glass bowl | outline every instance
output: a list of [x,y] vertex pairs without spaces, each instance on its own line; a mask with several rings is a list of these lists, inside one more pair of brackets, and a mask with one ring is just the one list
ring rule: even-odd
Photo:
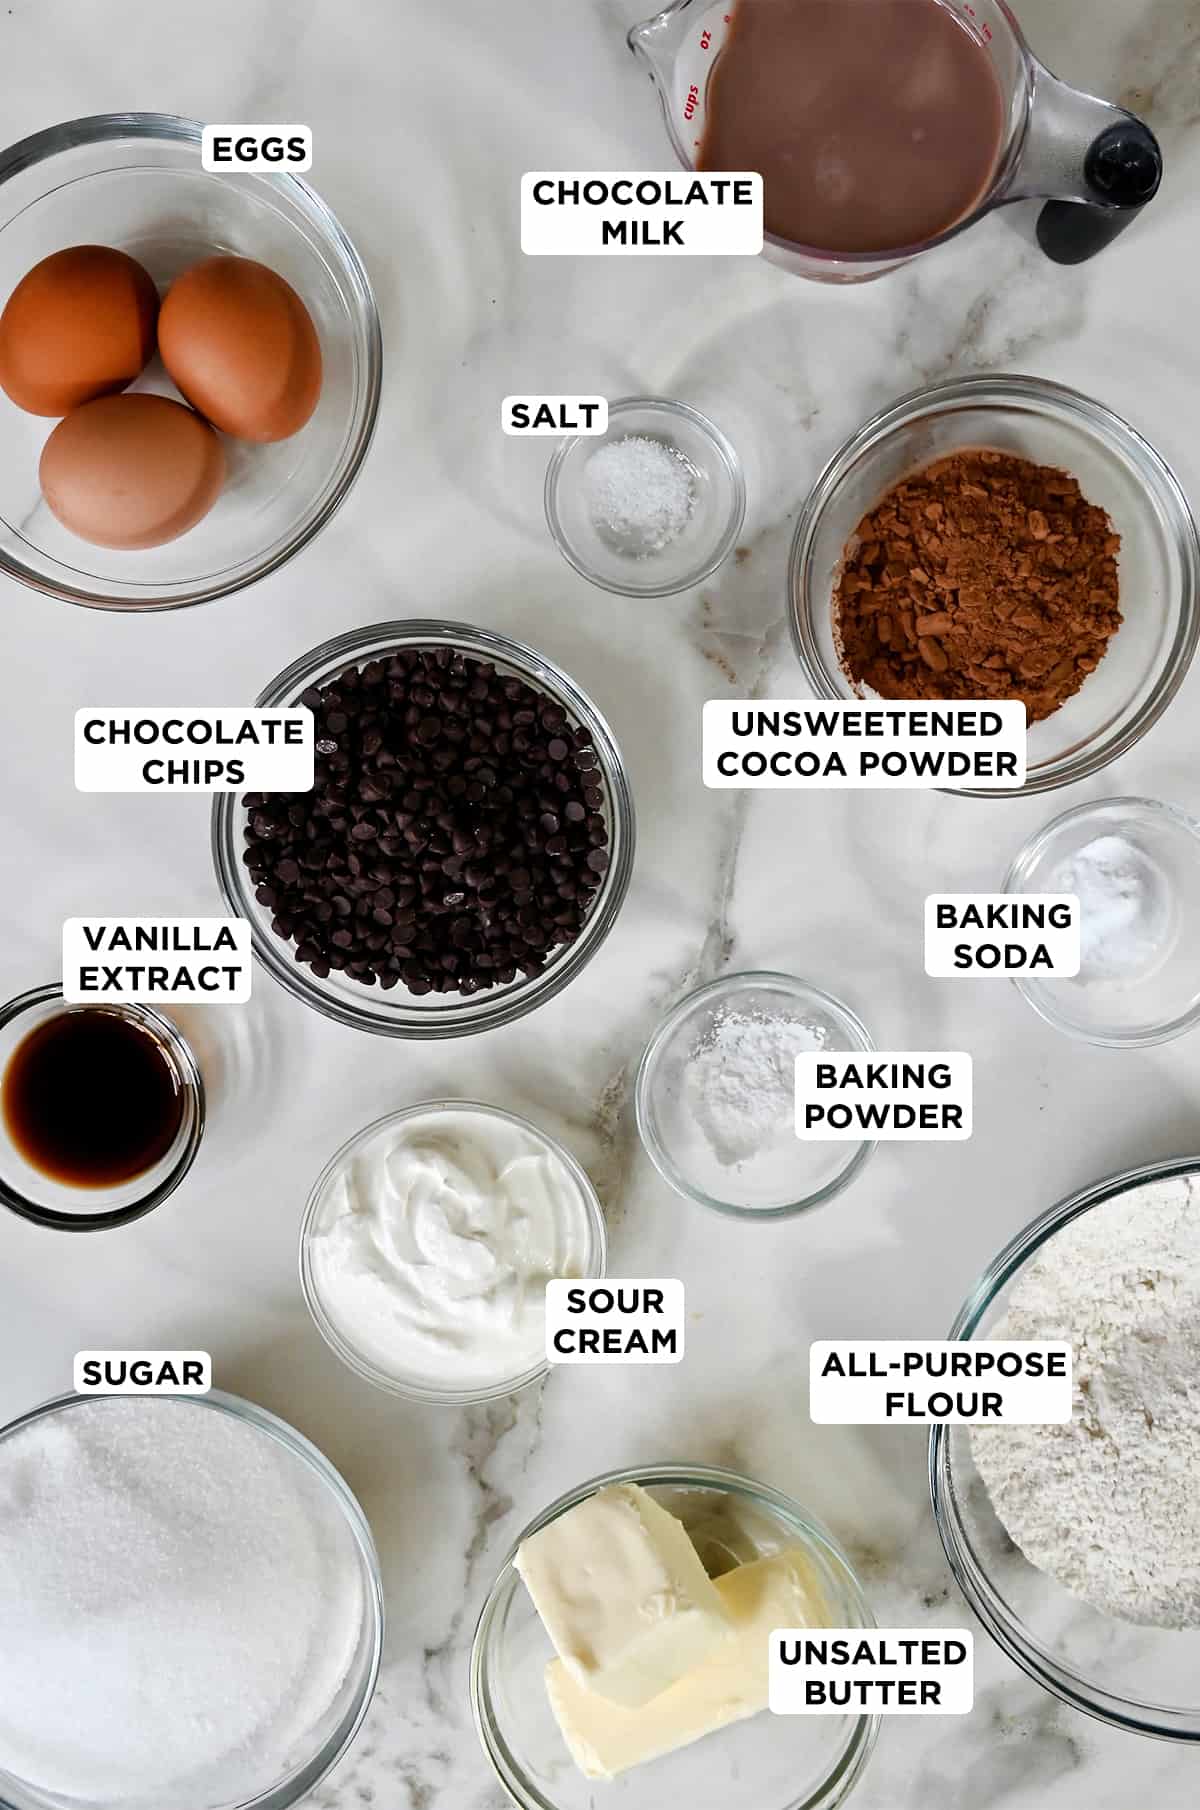
[[326,682],[339,672],[399,647],[448,645],[538,687],[562,706],[571,722],[589,729],[598,755],[611,860],[578,939],[553,953],[542,972],[472,995],[410,995],[400,987],[383,994],[333,972],[323,981],[293,960],[294,949],[270,930],[271,914],[258,903],[242,860],[244,808],[235,794],[217,795],[213,808],[212,845],[219,885],[230,910],[250,921],[254,953],[273,978],[304,1003],[343,1024],[386,1035],[424,1039],[462,1035],[510,1022],[557,994],[593,956],[614,924],[628,887],[634,858],[635,824],[633,800],[621,754],[605,719],[572,680],[546,657],[505,636],[453,622],[415,619],[373,625],[336,637],[293,662],[257,699],[261,707],[293,706],[307,687]]
[[600,1201],[586,1172],[565,1148],[532,1122],[496,1107],[466,1100],[437,1100],[419,1103],[379,1118],[346,1141],[328,1162],[309,1195],[300,1230],[300,1276],[303,1295],[316,1326],[331,1349],[354,1372],[377,1387],[404,1398],[436,1405],[461,1406],[505,1397],[544,1377],[549,1367],[543,1354],[525,1371],[496,1382],[466,1387],[452,1380],[442,1387],[423,1379],[411,1379],[383,1369],[362,1346],[356,1344],[322,1300],[312,1255],[317,1223],[329,1184],[348,1163],[362,1158],[372,1143],[407,1120],[443,1113],[468,1112],[490,1116],[525,1133],[545,1146],[562,1164],[575,1185],[586,1230],[587,1255],[580,1279],[601,1279],[606,1273],[607,1245],[605,1221]]
[[[37,461],[54,421],[22,412],[0,392],[0,571],[48,595],[96,608],[145,610],[194,604],[229,594],[277,570],[320,532],[348,493],[370,443],[379,402],[382,361],[380,325],[369,281],[357,253],[331,212],[305,182],[290,174],[209,174],[200,167],[201,123],[169,115],[129,113],[95,116],[51,127],[0,152],[0,299],[4,300],[30,268],[53,251],[83,242],[117,246],[144,264],[161,290],[188,266],[217,251],[250,256],[273,268],[297,290],[312,317],[321,343],[324,375],[318,410],[300,433],[270,446],[222,438],[229,470],[224,490],[207,517],[183,536],[159,548],[131,552],[94,547],[66,531],[42,502]],[[132,388],[176,395],[157,356]]]
[[1057,1029],[1087,1042],[1115,1047],[1143,1047],[1171,1040],[1200,1023],[1200,825],[1173,805],[1136,797],[1121,797],[1078,806],[1051,821],[1024,845],[1013,860],[1001,889],[1008,894],[1071,890],[1055,881],[1057,869],[1098,836],[1116,836],[1130,844],[1145,865],[1140,870],[1157,895],[1161,930],[1161,952],[1152,965],[1124,979],[1059,979],[1025,976],[1013,982],[1035,1011]]
[[643,1145],[660,1174],[679,1194],[715,1211],[745,1219],[772,1220],[790,1217],[831,1199],[855,1179],[875,1147],[874,1142],[809,1141],[796,1138],[790,1116],[785,1132],[760,1155],[725,1161],[702,1132],[689,1097],[687,1065],[728,1011],[786,1017],[825,1033],[821,1048],[867,1052],[874,1048],[869,1034],[854,1012],[823,990],[786,974],[754,971],[724,977],[690,993],[669,1011],[645,1047],[635,1082],[636,1121]]
[[1029,731],[1027,780],[1023,788],[994,793],[955,787],[970,796],[1009,796],[1046,791],[1086,778],[1128,751],[1165,710],[1182,682],[1197,645],[1200,545],[1188,503],[1175,475],[1144,438],[1104,406],[1063,386],[1029,376],[1005,375],[963,379],[911,393],[886,408],[851,437],[825,468],[800,511],[790,555],[790,611],[793,642],[810,687],[819,699],[850,699],[859,694],[839,663],[831,600],[845,548],[863,517],[896,483],[931,462],[965,448],[987,447],[1064,469],[1076,476],[1087,500],[1106,509],[1122,541],[1119,558],[1120,600],[1125,619],[1099,665],[1075,696]]
[[114,1187],[78,1187],[51,1179],[25,1160],[0,1117],[0,1204],[29,1221],[50,1229],[78,1232],[102,1231],[132,1223],[160,1205],[182,1182],[197,1155],[205,1124],[205,1096],[202,1078],[191,1049],[175,1025],[149,1006],[126,1002],[78,1006],[64,1004],[61,984],[51,984],[29,991],[0,1006],[0,1078],[18,1045],[44,1022],[76,1012],[106,1012],[139,1026],[154,1039],[173,1077],[182,1105],[180,1125],[170,1149],[149,1169]]
[[[745,514],[745,490],[740,461],[731,443],[709,419],[686,403],[660,398],[626,398],[610,405],[608,430],[602,435],[580,435],[562,440],[549,461],[545,483],[545,511],[550,533],[563,556],[581,575],[603,589],[628,596],[661,597],[691,588],[710,576],[733,551]],[[650,437],[678,451],[691,469],[695,498],[690,518],[678,537],[660,551],[634,556],[604,537],[594,524],[586,496],[586,474],[590,458],[601,447],[631,435]]]
[[542,1674],[554,1651],[513,1563],[521,1542],[607,1484],[638,1483],[684,1522],[712,1576],[791,1546],[803,1547],[824,1589],[832,1626],[872,1628],[875,1623],[844,1553],[819,1523],[784,1495],[725,1470],[662,1464],[607,1474],[592,1480],[557,1500],[530,1524],[513,1547],[490,1591],[477,1627],[471,1658],[471,1690],[476,1726],[485,1752],[503,1786],[521,1810],[593,1810],[601,1798],[615,1810],[660,1810],[668,1802],[696,1810],[832,1810],[849,1796],[869,1759],[878,1731],[877,1718],[868,1715],[780,1717],[765,1712],[598,1786],[576,1770],[547,1701]]
[[[291,1456],[307,1486],[315,1486],[316,1497],[329,1507],[330,1525],[347,1535],[357,1560],[363,1613],[357,1647],[345,1677],[311,1735],[305,1753],[298,1756],[286,1775],[270,1782],[224,1779],[212,1804],[191,1801],[175,1810],[289,1810],[313,1792],[355,1740],[370,1705],[380,1670],[384,1632],[384,1605],[381,1573],[369,1525],[349,1487],[324,1455],[290,1425],[255,1404],[214,1389],[208,1395],[174,1397],[180,1411],[220,1413],[246,1425]],[[0,1810],[96,1810],[95,1800],[84,1801],[45,1791],[0,1768]],[[61,1418],[84,1404],[107,1400],[127,1403],[133,1398],[65,1395],[42,1404],[0,1430],[0,1442],[40,1420]],[[104,1802],[104,1810],[148,1810],[143,1796],[135,1803]]]
[[[929,1472],[933,1511],[945,1551],[963,1596],[997,1644],[1031,1678],[1068,1704],[1116,1727],[1171,1740],[1200,1742],[1200,1633],[1131,1626],[1096,1611],[1032,1565],[1014,1545],[998,1519],[972,1458],[968,1426],[937,1426],[930,1435]],[[1076,1218],[1136,1187],[1161,1180],[1200,1175],[1200,1160],[1194,1158],[1152,1165],[1120,1174],[1078,1191],[1033,1221],[993,1260],[966,1301],[948,1335],[951,1340],[986,1339],[1007,1308],[1012,1291],[1052,1237]]]

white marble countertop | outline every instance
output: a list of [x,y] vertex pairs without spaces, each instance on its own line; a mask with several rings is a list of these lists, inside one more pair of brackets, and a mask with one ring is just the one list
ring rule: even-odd
[[[1034,45],[1061,74],[1145,110],[1165,140],[1169,178],[1153,210],[1095,264],[1054,269],[1031,247],[1027,219],[997,217],[914,268],[855,292],[818,290],[757,261],[524,260],[517,245],[517,178],[526,167],[665,167],[658,106],[623,45],[639,0],[203,0],[15,1],[0,12],[7,138],[77,115],[127,108],[311,123],[318,146],[312,179],[357,242],[377,288],[387,345],[378,439],[351,499],[317,544],[265,585],[219,604],[145,619],[86,612],[4,586],[5,857],[0,977],[5,996],[55,976],[64,915],[219,910],[208,854],[207,800],[78,796],[72,787],[71,716],[81,702],[247,702],[288,659],[334,632],[390,616],[443,614],[517,634],[563,663],[611,719],[631,769],[641,825],[638,866],[623,917],[599,957],[565,994],[531,1018],[475,1040],[426,1045],[378,1040],[322,1021],[260,975],[251,1007],[189,1020],[210,1083],[211,1125],[192,1177],[164,1209],[122,1234],[78,1240],[0,1224],[0,1421],[68,1386],[75,1349],[114,1344],[211,1348],[219,1383],[284,1415],[322,1446],[362,1498],[381,1548],[391,1617],[385,1671],[366,1731],[316,1798],[328,1810],[491,1810],[503,1800],[478,1751],[466,1693],[466,1657],[477,1609],[509,1541],[547,1500],[605,1467],[680,1457],[729,1465],[790,1491],[829,1522],[853,1551],[881,1622],[963,1621],[928,1511],[922,1434],[812,1428],[802,1394],[811,1337],[941,1335],[983,1263],[1030,1217],[1067,1191],[1119,1168],[1200,1149],[1200,1036],[1135,1054],[1088,1048],[1059,1038],[1004,984],[927,982],[919,942],[924,893],[991,885],[1023,836],[1070,801],[1136,791],[1200,809],[1193,724],[1200,674],[1131,757],[1068,797],[991,803],[924,794],[706,794],[698,775],[699,708],[706,696],[800,689],[783,625],[785,558],[794,511],[825,456],[869,411],[913,385],[957,372],[1028,369],[1092,391],[1145,430],[1200,500],[1194,409],[1200,189],[1200,16],[1190,0],[1025,0],[1021,16]],[[479,1411],[421,1411],[375,1393],[339,1366],[307,1319],[294,1269],[298,1215],[310,1183],[337,1143],[388,1107],[447,1092],[487,1098],[541,1120],[585,1161],[607,1205],[614,1273],[684,1277],[692,1316],[687,1362],[676,1369],[561,1371],[540,1391]],[[630,1078],[659,1013],[695,981],[745,966],[778,966],[815,980],[856,1006],[882,1046],[973,1050],[977,1125],[970,1143],[882,1148],[855,1187],[822,1212],[771,1228],[727,1223],[672,1196],[637,1148]],[[648,605],[603,595],[567,570],[544,533],[539,486],[547,448],[498,433],[498,399],[523,390],[673,393],[709,411],[741,448],[751,484],[744,557],[697,594]],[[856,1810],[1183,1810],[1200,1792],[1196,1754],[1107,1730],[1046,1696],[980,1636],[977,1707],[968,1719],[891,1721],[855,1800]]]

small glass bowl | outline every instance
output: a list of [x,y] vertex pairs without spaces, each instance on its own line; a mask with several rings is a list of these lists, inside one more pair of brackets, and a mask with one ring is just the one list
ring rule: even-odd
[[878,1734],[878,1719],[868,1715],[781,1717],[766,1711],[598,1786],[577,1771],[549,1706],[542,1674],[554,1651],[513,1562],[521,1543],[601,1488],[616,1483],[637,1483],[684,1522],[711,1576],[794,1545],[804,1549],[824,1590],[831,1626],[871,1629],[875,1622],[847,1559],[833,1538],[813,1517],[780,1493],[723,1470],[663,1464],[608,1474],[594,1479],[557,1500],[528,1526],[511,1551],[487,1598],[476,1630],[471,1659],[471,1693],[477,1732],[499,1780],[520,1810],[593,1810],[601,1798],[615,1810],[661,1810],[664,1804],[686,1805],[688,1810],[831,1810],[845,1802],[861,1776]]
[[380,1368],[373,1358],[351,1342],[322,1301],[314,1272],[312,1249],[317,1218],[330,1182],[351,1160],[358,1158],[377,1137],[409,1120],[444,1113],[470,1112],[492,1117],[518,1129],[543,1144],[562,1163],[577,1187],[586,1221],[588,1252],[581,1279],[602,1279],[607,1271],[607,1238],[603,1209],[589,1177],[572,1155],[540,1127],[512,1112],[469,1100],[436,1100],[419,1103],[377,1119],[345,1142],[325,1166],[306,1202],[300,1230],[300,1280],[304,1298],[317,1329],[335,1354],[361,1378],[396,1396],[433,1405],[462,1406],[506,1397],[541,1379],[550,1369],[544,1355],[524,1372],[494,1383],[471,1387],[457,1385],[435,1386],[423,1379],[404,1379]]
[[[174,1399],[181,1411],[216,1412],[247,1425],[285,1451],[328,1498],[334,1521],[342,1523],[354,1546],[360,1570],[363,1621],[357,1650],[348,1672],[311,1739],[311,1751],[278,1780],[246,1797],[233,1781],[210,1810],[289,1810],[309,1797],[355,1741],[372,1701],[381,1665],[385,1616],[382,1577],[369,1524],[348,1485],[323,1453],[286,1422],[256,1404],[215,1389],[204,1396],[181,1396]],[[45,1792],[0,1768],[0,1810],[97,1810],[94,1800],[83,1801]],[[0,1429],[0,1443],[42,1419],[58,1421],[82,1405],[105,1400],[128,1402],[130,1398],[68,1394],[47,1401]],[[105,1800],[105,1810],[122,1810],[122,1804]],[[187,1810],[203,1810],[195,1802]],[[143,1797],[136,1810],[145,1810]]]
[[543,971],[473,995],[444,994],[410,995],[402,986],[385,993],[364,986],[335,971],[322,980],[294,960],[294,948],[271,931],[271,913],[258,904],[242,858],[245,811],[238,796],[226,792],[214,798],[211,844],[219,886],[231,912],[250,921],[253,951],[272,977],[307,1005],[345,1025],[385,1035],[414,1038],[436,1038],[468,1034],[513,1021],[557,994],[595,954],[615,922],[627,890],[634,859],[635,823],[633,799],[621,754],[608,724],[588,698],[561,669],[526,645],[492,632],[452,622],[414,619],[372,625],[338,636],[297,659],[269,685],[256,702],[263,707],[294,705],[309,685],[321,685],[340,672],[401,647],[450,646],[538,687],[562,706],[571,722],[590,729],[598,756],[611,861],[577,941],[553,953]]
[[821,699],[850,700],[859,695],[840,663],[831,599],[845,549],[862,519],[896,483],[935,460],[966,448],[991,448],[1071,472],[1089,501],[1106,509],[1122,542],[1119,560],[1122,624],[1099,665],[1076,695],[1029,731],[1027,780],[1024,787],[997,793],[957,787],[964,795],[1004,797],[1046,791],[1084,779],[1127,752],[1166,709],[1188,670],[1200,630],[1196,596],[1200,578],[1200,540],[1184,493],[1172,470],[1141,435],[1101,404],[1058,384],[1023,375],[970,377],[911,393],[890,405],[852,436],[827,465],[800,510],[790,560],[791,626],[795,649],[814,694]]
[[[731,443],[709,419],[686,403],[660,398],[626,398],[611,404],[606,434],[565,438],[551,457],[545,479],[545,511],[550,533],[563,556],[585,578],[609,592],[638,597],[662,597],[694,587],[711,575],[733,551],[745,514],[745,489],[740,460]],[[679,536],[662,550],[634,557],[605,539],[593,522],[586,495],[586,474],[589,460],[600,447],[633,435],[653,438],[680,452],[692,471],[695,494],[693,512]]]
[[1119,797],[1076,807],[1051,821],[1024,845],[1013,860],[1001,889],[1006,893],[1040,893],[1063,890],[1054,880],[1056,869],[1098,836],[1120,836],[1146,859],[1148,875],[1162,882],[1162,953],[1152,968],[1122,980],[1053,979],[1026,975],[1013,982],[1034,1010],[1054,1028],[1084,1041],[1114,1047],[1144,1047],[1172,1040],[1200,1023],[1200,825],[1173,805],[1137,797]]
[[773,1220],[791,1217],[831,1199],[854,1180],[876,1146],[873,1140],[856,1143],[807,1141],[797,1138],[762,1159],[723,1164],[707,1144],[687,1097],[688,1063],[699,1047],[706,1043],[719,1019],[729,1011],[784,1016],[825,1031],[824,1049],[868,1052],[874,1047],[867,1029],[850,1009],[822,989],[782,973],[750,971],[721,978],[689,994],[669,1011],[647,1044],[638,1069],[635,1092],[636,1120],[642,1143],[659,1173],[681,1195],[718,1212],[749,1220]]
[[[159,548],[134,551],[98,548],[74,536],[55,519],[42,499],[37,477],[40,451],[55,421],[25,413],[0,392],[0,572],[46,594],[94,608],[140,610],[180,607],[232,593],[276,571],[320,532],[348,493],[371,442],[382,385],[381,329],[369,279],[353,246],[332,213],[304,181],[290,174],[215,174],[200,168],[201,123],[166,114],[122,113],[80,119],[46,129],[0,152],[0,301],[45,255],[80,242],[107,244],[124,250],[144,265],[162,291],[187,267],[218,251],[254,258],[275,270],[296,289],[313,319],[323,350],[323,386],[316,412],[300,433],[273,445],[253,445],[223,436],[228,472],[223,492],[208,515],[186,534]],[[177,396],[157,356],[131,388]]]
[[[1132,1626],[1096,1611],[1031,1564],[1013,1543],[995,1513],[970,1451],[969,1426],[939,1426],[930,1431],[929,1472],[933,1511],[945,1552],[963,1596],[997,1644],[1032,1679],[1069,1705],[1116,1727],[1169,1740],[1200,1742],[1200,1633]],[[1114,1176],[1071,1195],[1033,1221],[994,1258],[962,1307],[948,1335],[951,1340],[987,1339],[1006,1311],[1012,1292],[1055,1234],[1091,1209],[1145,1184],[1200,1174],[1200,1160],[1194,1158],[1151,1165]]]
[[205,1097],[203,1081],[192,1051],[175,1025],[149,1006],[125,1002],[81,1006],[64,1004],[60,984],[50,984],[18,996],[0,1008],[0,1080],[16,1048],[44,1022],[76,1012],[106,1012],[135,1024],[152,1036],[170,1070],[182,1101],[181,1123],[170,1150],[148,1170],[116,1186],[94,1188],[74,1186],[53,1180],[24,1160],[0,1116],[0,1204],[29,1221],[51,1229],[76,1232],[102,1231],[129,1224],[155,1209],[178,1187],[191,1167],[200,1145],[205,1123]]

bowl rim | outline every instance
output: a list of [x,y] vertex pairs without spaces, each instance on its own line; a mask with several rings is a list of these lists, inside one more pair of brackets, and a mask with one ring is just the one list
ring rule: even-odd
[[[303,178],[284,172],[260,172],[255,178],[290,197],[319,230],[325,251],[335,256],[342,277],[354,293],[359,312],[356,322],[363,339],[363,393],[348,441],[340,456],[340,472],[324,503],[307,522],[289,532],[276,553],[266,560],[260,557],[249,567],[162,597],[101,596],[80,585],[47,578],[0,548],[0,573],[44,595],[82,607],[135,614],[185,608],[235,594],[276,573],[319,535],[351,492],[375,435],[382,391],[383,351],[381,322],[371,282],[358,251],[332,210]],[[187,116],[154,112],[123,111],[85,116],[40,129],[0,151],[0,200],[5,183],[63,152],[123,140],[154,139],[174,145],[200,145],[204,124]],[[228,180],[215,172],[202,172],[218,182]]]
[[206,1124],[206,1095],[202,1074],[192,1048],[178,1026],[152,1006],[126,999],[98,1000],[92,1005],[66,1003],[61,982],[52,982],[29,990],[0,1005],[0,1030],[37,1008],[58,999],[64,1015],[73,1011],[104,1010],[144,1026],[169,1051],[179,1085],[191,1102],[190,1124],[174,1165],[147,1193],[125,1206],[94,1213],[78,1213],[39,1205],[18,1192],[0,1174],[0,1204],[19,1217],[44,1229],[74,1233],[103,1232],[132,1224],[158,1207],[179,1187],[191,1169],[200,1148]]
[[[286,1420],[246,1398],[213,1387],[206,1395],[183,1395],[170,1398],[195,1407],[204,1407],[244,1422],[274,1439],[321,1480],[338,1506],[358,1552],[363,1567],[363,1614],[370,1648],[363,1685],[353,1711],[317,1754],[265,1791],[227,1810],[289,1810],[313,1793],[355,1742],[372,1703],[381,1670],[386,1624],[386,1611],[381,1568],[369,1522],[354,1492],[324,1453]],[[47,1399],[0,1427],[0,1444],[16,1432],[42,1419],[90,1402],[154,1398],[66,1393]],[[0,1773],[0,1810],[34,1810],[30,1802],[6,1796],[9,1787]]]
[[543,489],[546,523],[553,542],[569,565],[584,579],[608,593],[635,598],[661,598],[694,588],[711,576],[730,557],[744,522],[746,507],[746,484],[741,459],[732,443],[714,421],[688,402],[656,395],[622,397],[609,405],[609,429],[619,416],[637,411],[653,411],[687,420],[714,449],[731,483],[732,507],[724,529],[709,555],[684,577],[652,584],[626,585],[604,577],[582,561],[563,531],[558,504],[558,491],[567,459],[583,444],[603,444],[611,435],[571,435],[559,441],[548,462]]
[[[550,1522],[602,1488],[614,1484],[705,1489],[743,1497],[772,1511],[780,1520],[792,1526],[842,1573],[865,1630],[877,1625],[853,1565],[833,1535],[813,1515],[785,1493],[726,1468],[669,1461],[658,1464],[612,1469],[562,1494],[532,1518],[508,1550],[489,1589],[478,1618],[471,1648],[469,1684],[473,1717],[479,1742],[499,1782],[520,1810],[559,1810],[535,1786],[527,1785],[495,1729],[487,1709],[487,1693],[484,1686],[489,1640],[502,1595],[509,1584],[515,1558],[522,1543]],[[872,1754],[880,1729],[880,1716],[864,1712],[855,1717],[852,1735],[829,1775],[815,1791],[795,1801],[787,1810],[837,1810],[855,1788]]]
[[1179,690],[1200,640],[1200,535],[1185,492],[1173,468],[1142,433],[1106,405],[1074,388],[1027,373],[980,373],[910,390],[880,409],[843,441],[821,470],[801,506],[792,539],[788,575],[788,620],[794,652],[815,697],[836,702],[843,696],[830,681],[812,631],[813,604],[808,572],[817,530],[844,477],[860,457],[896,431],[924,417],[950,413],[963,406],[981,406],[989,399],[998,406],[1023,405],[1030,413],[1064,413],[1095,440],[1102,441],[1136,472],[1144,491],[1149,474],[1171,520],[1163,531],[1173,539],[1181,570],[1178,624],[1153,686],[1137,715],[1091,750],[1084,749],[1041,772],[1034,766],[1021,787],[998,790],[964,786],[934,788],[954,796],[1011,799],[1052,791],[1092,776],[1129,751],[1162,715]]
[[762,1209],[721,1201],[689,1181],[670,1159],[655,1131],[649,1103],[650,1088],[667,1041],[694,1010],[713,996],[756,987],[784,992],[792,998],[813,1001],[846,1030],[852,1048],[865,1054],[875,1050],[873,1039],[858,1015],[835,995],[800,977],[776,970],[741,970],[715,978],[690,990],[664,1014],[646,1044],[638,1064],[634,1088],[635,1121],[642,1146],[660,1176],[681,1196],[724,1216],[742,1221],[776,1222],[795,1217],[829,1201],[850,1185],[858,1176],[878,1145],[874,1138],[858,1142],[849,1161],[827,1184],[797,1200]]
[[345,1140],[326,1163],[310,1191],[301,1218],[298,1255],[301,1292],[315,1326],[333,1353],[360,1378],[389,1394],[433,1406],[467,1406],[505,1398],[544,1378],[552,1368],[544,1354],[535,1365],[511,1378],[475,1388],[444,1387],[401,1380],[380,1369],[341,1333],[325,1309],[312,1272],[311,1251],[316,1219],[327,1185],[339,1167],[359,1148],[387,1128],[420,1117],[449,1112],[474,1113],[504,1121],[543,1143],[562,1163],[580,1190],[595,1264],[584,1281],[602,1280],[607,1274],[607,1227],[599,1194],[581,1163],[555,1138],[527,1117],[492,1104],[468,1098],[437,1097],[384,1113]]
[[[951,1474],[951,1429],[941,1424],[930,1430],[927,1472],[932,1511],[945,1555],[962,1596],[994,1642],[1028,1676],[1060,1700],[1101,1722],[1143,1735],[1181,1743],[1200,1743],[1200,1713],[1166,1709],[1135,1699],[1123,1699],[1090,1684],[1077,1669],[1056,1659],[1031,1638],[993,1591],[965,1533],[957,1509],[957,1489]],[[1072,1192],[1031,1220],[993,1258],[969,1292],[947,1335],[949,1341],[971,1340],[1001,1290],[1051,1238],[1084,1213],[1135,1188],[1152,1183],[1200,1175],[1199,1155],[1164,1160],[1127,1169]],[[1190,1714],[1192,1728],[1172,1726],[1174,1719]]]
[[610,843],[618,848],[585,921],[584,932],[536,976],[488,998],[486,994],[440,996],[460,1003],[421,1010],[396,1003],[373,1011],[368,1006],[389,997],[364,987],[362,1004],[328,995],[283,949],[292,949],[266,931],[242,888],[244,869],[236,841],[240,793],[215,793],[211,818],[210,844],[219,890],[229,910],[250,922],[252,950],[259,964],[294,997],[336,1022],[376,1034],[421,1040],[472,1034],[512,1022],[557,995],[583,969],[606,940],[619,916],[631,880],[636,850],[636,814],[627,770],[613,731],[595,703],[556,662],[526,644],[497,631],[445,619],[411,618],[379,622],[336,635],[294,659],[256,698],[256,707],[275,708],[297,699],[305,687],[341,667],[366,661],[369,648],[449,644],[471,657],[506,665],[532,684],[548,689],[579,724],[591,730],[611,802]]
[[[1019,893],[1027,889],[1019,883],[1033,862],[1043,854],[1055,836],[1071,824],[1118,808],[1128,816],[1148,816],[1172,823],[1193,838],[1200,857],[1200,824],[1181,808],[1168,801],[1132,794],[1117,795],[1073,806],[1055,816],[1022,843],[1009,863],[1001,891]],[[1114,1048],[1146,1048],[1169,1042],[1200,1024],[1200,991],[1188,1009],[1164,1021],[1127,1032],[1117,1033],[1085,1028],[1054,1009],[1052,999],[1041,990],[1045,983],[1032,984],[1026,979],[1014,976],[1012,984],[1036,1014],[1058,1032],[1092,1045]]]

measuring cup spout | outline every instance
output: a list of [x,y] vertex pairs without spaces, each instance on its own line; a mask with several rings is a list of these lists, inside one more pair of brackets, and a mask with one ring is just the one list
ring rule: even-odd
[[1018,166],[1004,200],[1046,198],[1038,223],[1038,241],[1048,256],[1063,264],[1081,263],[1108,244],[1156,194],[1162,176],[1162,155],[1152,130],[1124,108],[1080,91],[1059,80],[1042,65],[1035,62],[1028,127]]

